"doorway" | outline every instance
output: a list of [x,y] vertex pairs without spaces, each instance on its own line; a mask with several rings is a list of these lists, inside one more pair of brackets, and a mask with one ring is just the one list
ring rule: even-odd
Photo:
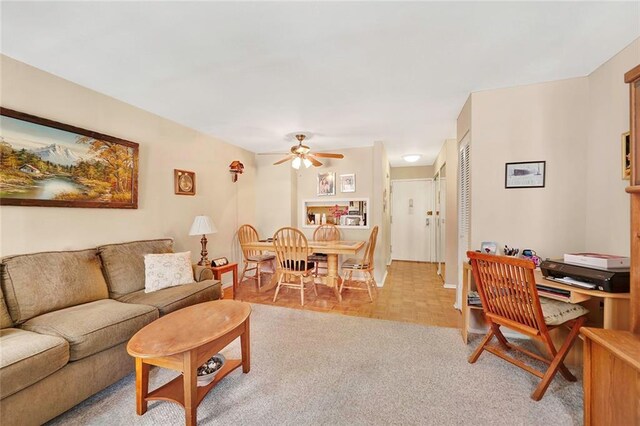
[[434,184],[432,179],[413,179],[411,180],[395,180],[391,182],[391,259],[396,260],[427,262],[433,262],[435,254],[435,236],[436,230],[434,208]]

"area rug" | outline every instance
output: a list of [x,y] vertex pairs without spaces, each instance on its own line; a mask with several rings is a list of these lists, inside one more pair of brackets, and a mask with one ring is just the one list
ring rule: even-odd
[[[466,359],[475,345],[463,346],[458,330],[382,320],[345,316],[252,304],[251,331],[251,372],[243,375],[240,368],[225,378],[202,402],[198,410],[198,423],[202,425],[419,425],[582,425],[582,399],[581,382],[569,383],[559,376],[554,380],[542,401],[534,402],[529,397],[539,379],[485,352],[473,366]],[[54,425],[184,425],[184,414],[180,406],[167,402],[151,402],[145,416],[135,414],[135,377],[130,375],[50,422]],[[153,369],[150,381],[151,390],[176,375],[168,370]],[[240,352],[238,341],[222,352],[228,357],[238,357]]]

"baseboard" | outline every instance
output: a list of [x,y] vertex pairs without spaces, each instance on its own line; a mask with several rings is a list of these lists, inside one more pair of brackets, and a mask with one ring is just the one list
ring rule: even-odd
[[387,277],[389,271],[385,270],[383,277],[380,283],[376,283],[377,287],[383,287]]
[[455,289],[458,287],[455,284],[445,283],[443,285],[444,288],[451,289]]

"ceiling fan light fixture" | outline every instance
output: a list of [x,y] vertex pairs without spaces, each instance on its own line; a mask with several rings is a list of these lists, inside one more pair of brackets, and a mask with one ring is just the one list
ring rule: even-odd
[[421,157],[421,155],[417,154],[409,154],[403,156],[404,161],[411,163],[417,162]]
[[300,168],[302,161],[300,158],[301,157],[297,157],[293,159],[292,163],[292,167],[297,170]]
[[312,163],[309,159],[305,158],[304,159],[303,161],[305,168],[309,168],[312,164]]

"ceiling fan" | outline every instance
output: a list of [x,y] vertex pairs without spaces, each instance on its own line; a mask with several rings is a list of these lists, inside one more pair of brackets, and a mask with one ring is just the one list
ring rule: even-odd
[[306,137],[304,134],[296,134],[295,137],[298,141],[298,144],[291,147],[290,153],[284,158],[274,163],[274,166],[288,161],[292,161],[292,167],[295,169],[299,169],[302,164],[307,168],[312,165],[318,167],[323,164],[316,158],[333,158],[340,159],[344,158],[344,154],[328,153],[322,153],[318,152],[312,153],[310,147],[302,144]]

